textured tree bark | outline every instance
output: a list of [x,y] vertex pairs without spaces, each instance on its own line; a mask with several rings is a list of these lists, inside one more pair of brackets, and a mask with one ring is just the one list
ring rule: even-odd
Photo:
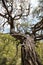
[[34,38],[30,37],[32,36],[26,35],[26,40],[25,38],[21,47],[21,57],[22,65],[41,65],[40,61],[39,60],[38,56],[35,51]]
[[40,61],[40,57],[39,59],[38,55],[35,50],[35,44],[34,37],[26,34],[27,35],[24,35],[19,33],[15,33],[11,35],[16,38],[17,38],[17,41],[19,39],[21,43],[21,65],[42,65]]

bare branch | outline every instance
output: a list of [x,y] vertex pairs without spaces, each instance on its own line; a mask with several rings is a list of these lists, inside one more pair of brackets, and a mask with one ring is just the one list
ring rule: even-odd
[[7,19],[6,15],[4,15],[1,13],[0,12],[0,16]]
[[30,11],[30,3],[28,9],[25,10],[29,12],[26,13],[26,15],[22,15],[24,18],[24,16],[28,16]]
[[[30,5],[28,9],[25,10],[28,11],[25,16],[23,13],[22,6],[20,4],[21,9],[19,10],[21,10],[21,14],[15,15],[13,19],[16,20],[20,19],[22,17],[28,16],[30,11]],[[18,18],[17,19],[17,17],[18,17]]]
[[12,13],[13,9],[13,0],[12,0],[11,5],[11,9],[10,13]]
[[[16,15],[14,16],[14,20],[17,20],[21,18],[22,17],[22,13],[18,15]],[[18,18],[17,19],[17,17],[18,17]]]
[[37,28],[43,24],[43,17],[42,20],[35,25],[34,28]]
[[4,22],[5,23],[1,26],[5,27],[3,26],[8,22]]
[[4,7],[6,10],[10,18],[11,16],[5,3],[5,0],[2,0],[2,2],[4,6]]

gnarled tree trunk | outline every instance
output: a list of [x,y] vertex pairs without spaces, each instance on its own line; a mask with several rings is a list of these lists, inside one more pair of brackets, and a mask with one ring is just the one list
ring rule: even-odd
[[40,62],[40,58],[39,60],[38,55],[35,50],[35,43],[34,45],[35,42],[33,37],[29,35],[25,34],[27,35],[17,34],[19,33],[15,33],[11,35],[14,37],[15,37],[20,40],[21,44],[21,65],[42,65]]
[[24,39],[21,49],[21,55],[22,61],[22,65],[41,65],[40,60],[39,61],[38,56],[35,51],[34,38],[30,37],[32,36],[26,35],[26,39]]

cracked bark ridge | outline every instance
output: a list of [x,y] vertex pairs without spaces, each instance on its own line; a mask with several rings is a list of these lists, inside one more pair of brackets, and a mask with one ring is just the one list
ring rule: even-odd
[[22,61],[22,65],[42,65],[39,59],[37,54],[36,53],[35,49],[34,38],[30,37],[32,36],[26,35],[26,39],[24,39],[23,44],[21,48],[21,55]]

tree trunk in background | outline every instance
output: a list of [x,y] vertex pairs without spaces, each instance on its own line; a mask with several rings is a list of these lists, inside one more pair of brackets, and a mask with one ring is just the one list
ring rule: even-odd
[[21,58],[22,64],[20,65],[41,65],[40,60],[39,62],[38,56],[35,51],[35,49],[34,38],[30,37],[32,36],[26,35],[26,40],[25,38],[21,47]]
[[15,30],[14,26],[14,22],[12,18],[11,19],[10,25],[11,23],[10,28],[10,34],[14,33],[14,28]]

